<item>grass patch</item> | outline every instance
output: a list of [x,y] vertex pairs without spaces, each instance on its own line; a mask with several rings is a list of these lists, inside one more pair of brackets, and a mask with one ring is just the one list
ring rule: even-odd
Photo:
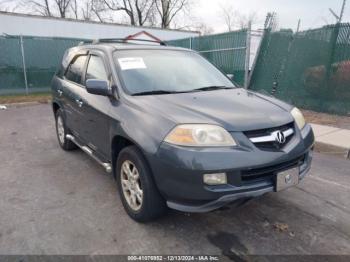
[[0,96],[0,104],[8,104],[17,103],[32,102],[47,103],[50,99],[51,101],[51,94],[49,93],[32,93],[34,94],[24,95],[8,95]]

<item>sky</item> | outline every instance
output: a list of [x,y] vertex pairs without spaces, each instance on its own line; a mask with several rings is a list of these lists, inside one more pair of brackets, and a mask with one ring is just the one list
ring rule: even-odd
[[[199,20],[203,21],[208,25],[213,28],[215,32],[220,32],[225,31],[225,25],[223,21],[220,17],[221,12],[221,7],[227,3],[233,5],[234,9],[238,10],[240,13],[245,14],[256,12],[258,18],[255,27],[259,27],[262,28],[264,23],[267,12],[275,11],[278,14],[279,28],[289,28],[296,30],[298,22],[298,19],[301,19],[301,29],[317,28],[326,24],[331,24],[335,22],[335,18],[333,17],[328,9],[331,8],[339,15],[343,1],[344,0],[195,0],[193,11],[193,15]],[[350,0],[348,0],[344,15],[343,22],[350,22]]]
[[[327,24],[333,24],[336,20],[330,13],[329,8],[332,8],[335,12],[339,14],[342,6],[343,0],[192,0],[192,5],[190,15],[191,17],[186,19],[185,24],[190,25],[193,23],[203,23],[212,28],[214,33],[218,33],[227,31],[227,29],[221,15],[223,6],[232,5],[241,15],[248,15],[255,12],[257,16],[257,20],[252,29],[258,29],[263,27],[266,15],[269,12],[275,11],[278,15],[279,28],[289,28],[296,30],[298,24],[298,20],[301,19],[301,30],[313,28],[321,27]],[[343,22],[350,22],[350,0],[348,0],[344,15]],[[11,6],[12,3],[17,1],[12,0],[0,0],[0,2],[5,1]],[[120,22],[117,18],[115,22]]]

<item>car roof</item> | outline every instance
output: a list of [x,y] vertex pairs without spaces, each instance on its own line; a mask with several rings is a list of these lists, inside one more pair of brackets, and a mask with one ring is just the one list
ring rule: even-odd
[[169,50],[190,51],[194,51],[189,49],[178,47],[162,45],[146,44],[123,43],[97,43],[95,44],[84,44],[74,47],[75,50],[81,50],[92,49],[104,51],[109,52],[113,52],[117,50],[141,50],[139,49],[146,50]]

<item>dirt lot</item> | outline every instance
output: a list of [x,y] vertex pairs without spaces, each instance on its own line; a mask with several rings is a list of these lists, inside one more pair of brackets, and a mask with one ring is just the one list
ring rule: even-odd
[[115,184],[111,176],[105,173],[101,167],[79,150],[71,153],[63,152],[58,146],[55,135],[53,118],[49,104],[28,107],[12,108],[0,112],[0,254],[88,254],[224,254],[231,256],[245,254],[350,254],[350,161],[316,154],[311,174],[300,186],[277,194],[272,193],[255,200],[240,208],[225,209],[207,214],[187,214],[171,211],[169,215],[156,222],[148,224],[138,224],[129,219],[122,207]]
[[303,113],[307,121],[307,122],[316,124],[332,126],[345,129],[350,129],[350,116],[341,116],[315,112],[313,111],[303,110]]
[[0,104],[4,104],[21,103],[35,102],[42,103],[47,103],[50,99],[51,101],[51,94],[49,93],[34,93],[36,94],[22,95],[5,95],[0,96]]

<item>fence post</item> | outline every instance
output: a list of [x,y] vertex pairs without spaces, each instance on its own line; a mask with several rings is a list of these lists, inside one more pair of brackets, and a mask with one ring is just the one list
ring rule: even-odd
[[25,85],[26,92],[27,96],[29,92],[28,87],[27,76],[26,69],[25,56],[23,42],[23,37],[24,36],[20,35],[20,39],[21,51],[22,59],[23,69]]
[[246,44],[246,48],[245,65],[245,72],[244,85],[245,89],[248,89],[249,75],[250,61],[250,57],[251,33],[251,22],[249,22],[248,25],[247,33]]
[[342,24],[338,23],[334,25],[330,39],[330,50],[328,60],[326,66],[326,71],[327,69],[326,75],[327,79],[326,86],[328,90],[328,91],[332,89],[332,86],[330,86],[330,81],[332,73],[332,64],[335,62],[334,59],[336,47],[339,34],[341,25]]
[[257,49],[256,52],[252,65],[251,71],[248,78],[248,84],[247,82],[248,88],[249,88],[252,78],[253,75],[259,58],[260,57],[260,53],[262,49],[263,44],[265,40],[265,37],[267,37],[267,30],[269,29],[264,29]]

